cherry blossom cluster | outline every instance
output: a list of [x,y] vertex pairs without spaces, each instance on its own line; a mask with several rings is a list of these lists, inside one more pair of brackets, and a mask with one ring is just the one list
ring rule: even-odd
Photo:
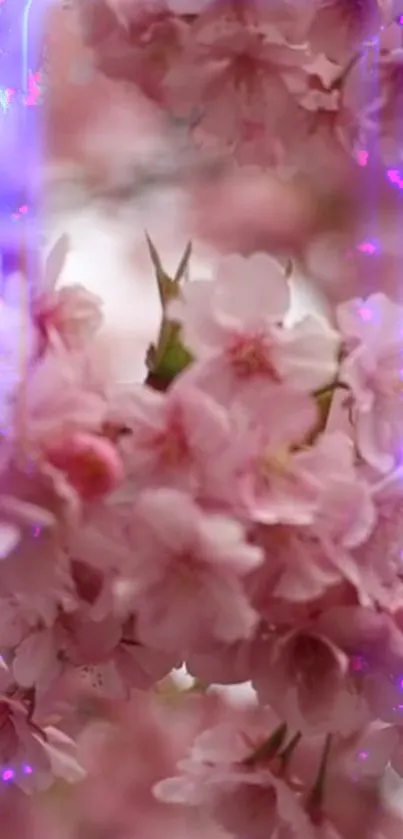
[[382,276],[382,291],[400,296],[399,267],[402,252],[400,195],[403,186],[401,98],[402,94],[403,2],[397,0],[160,0],[74,0],[81,23],[81,35],[97,76],[144,100],[166,118],[169,129],[184,134],[194,152],[216,159],[228,170],[220,189],[196,185],[197,230],[228,251],[266,251],[293,258],[309,275],[333,305],[363,291],[367,294],[380,286],[373,274]]
[[[0,598],[0,629],[2,664],[0,749],[4,781],[26,790],[46,788],[55,777],[78,782],[77,819],[95,828],[99,821],[126,837],[129,823],[145,821],[140,835],[159,835],[168,818],[197,830],[240,836],[349,837],[358,817],[368,836],[393,836],[369,831],[391,820],[380,801],[379,782],[388,764],[402,771],[403,627],[401,564],[402,465],[401,452],[403,309],[380,292],[339,306],[336,328],[314,315],[289,323],[290,284],[282,265],[266,253],[223,256],[213,280],[184,280],[191,253],[189,247],[174,280],[165,275],[156,247],[148,240],[163,303],[161,330],[148,355],[147,383],[117,386],[92,346],[102,323],[102,302],[78,285],[56,290],[56,281],[68,251],[64,236],[54,247],[22,331],[26,350],[22,369],[11,356],[20,309],[12,299],[4,302],[4,352],[20,374],[3,378]],[[236,709],[208,690],[210,685],[248,682],[253,684],[257,703]],[[172,670],[184,664],[196,683],[190,694],[167,689]],[[340,811],[340,786],[353,801]],[[88,725],[88,702],[95,719]]]
[[[186,182],[194,228],[222,251],[210,279],[195,276],[189,243],[173,277],[164,269],[165,255],[147,234],[146,243],[161,302],[160,329],[147,353],[145,380],[121,385],[112,374],[113,338],[100,340],[104,323],[102,301],[80,285],[59,287],[69,248],[65,235],[57,241],[28,295],[24,273],[9,278],[0,310],[0,778],[0,811],[3,839],[166,839],[402,839],[403,821],[388,795],[388,784],[403,776],[403,305],[401,295],[400,116],[403,2],[388,0],[77,0],[82,30],[96,67],[125,94],[132,88],[140,122],[147,99],[162,125],[183,129],[194,160],[217,159],[224,167],[224,177],[208,179],[193,171]],[[292,315],[292,296],[301,269],[326,293],[329,314]],[[248,698],[233,702],[230,686],[250,685]],[[185,668],[187,683],[180,687],[177,674]]]

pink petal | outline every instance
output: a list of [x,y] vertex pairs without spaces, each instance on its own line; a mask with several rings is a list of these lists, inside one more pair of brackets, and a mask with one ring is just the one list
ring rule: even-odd
[[224,323],[222,316],[228,316],[237,320],[245,326],[256,323],[269,322],[275,323],[282,321],[290,306],[290,289],[282,268],[274,259],[263,253],[255,253],[248,259],[235,255],[223,260],[218,269],[214,287],[214,309],[219,320]]
[[51,634],[45,631],[43,632],[39,631],[31,634],[19,645],[12,667],[14,676],[17,682],[24,687],[31,687],[38,681],[44,678],[46,679],[55,672],[56,665],[55,650],[53,644]]
[[403,779],[403,745],[400,741],[392,757],[391,764],[394,771]]
[[285,378],[288,384],[299,390],[307,390],[312,392],[331,383],[337,373],[337,355],[340,343],[340,336],[323,322],[315,317],[308,316],[302,321],[291,328],[278,334],[279,344],[277,352],[279,360],[278,365],[279,371]]
[[35,739],[39,742],[50,761],[51,767],[55,776],[63,779],[69,783],[75,783],[82,780],[87,775],[85,771],[78,761],[75,753],[76,747],[73,741],[62,732],[55,728],[49,726],[45,729],[46,739],[38,735],[34,735]]
[[213,515],[201,521],[200,526],[200,531],[204,544],[203,546],[206,554],[206,561],[219,568],[231,570],[238,575],[249,573],[261,564],[263,560],[263,555],[261,549],[245,542],[243,529],[239,523],[227,517],[218,515]]
[[51,249],[46,261],[44,276],[44,286],[43,290],[53,290],[66,262],[70,247],[68,235],[62,234]]
[[158,800],[174,804],[184,804],[190,806],[200,805],[203,801],[203,794],[202,785],[195,780],[189,778],[178,776],[163,780],[154,785],[153,791]]
[[194,539],[195,525],[198,515],[198,508],[187,495],[175,490],[162,488],[155,490],[145,491],[140,497],[136,507],[136,512],[139,522],[139,534],[144,523],[148,531],[144,536],[144,546],[146,550],[148,540],[152,548],[153,543],[161,546],[160,550],[169,552],[189,549]]
[[222,345],[224,332],[220,325],[215,321],[212,310],[213,288],[212,282],[207,280],[198,280],[189,283],[183,288],[181,297],[171,302],[167,308],[167,315],[171,320],[176,321],[182,325],[182,334],[185,344],[197,357],[201,357]]
[[4,523],[0,523],[0,560],[6,558],[15,549],[19,542],[21,537],[21,531],[16,527],[10,524]]

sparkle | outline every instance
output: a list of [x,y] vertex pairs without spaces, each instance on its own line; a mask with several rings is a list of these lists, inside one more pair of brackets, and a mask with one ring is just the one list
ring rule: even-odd
[[357,250],[358,250],[363,253],[369,254],[371,255],[376,253],[379,249],[377,245],[373,242],[369,241],[363,241],[357,245]]
[[19,207],[17,211],[13,213],[11,217],[12,217],[13,220],[17,220],[28,213],[28,205],[23,205]]
[[270,378],[273,382],[279,382],[280,378],[270,358],[270,340],[258,334],[246,335],[235,335],[232,343],[228,350],[228,357],[234,371],[238,378],[243,379],[247,379],[257,376],[262,376]]
[[364,751],[361,751],[359,754],[359,758],[364,761],[367,760],[368,756],[368,752]]
[[364,670],[365,666],[365,662],[363,656],[359,655],[356,655],[351,658],[351,669],[355,672],[361,672]]
[[364,150],[358,150],[356,154],[356,158],[357,162],[360,167],[364,167],[367,166],[368,162],[369,155],[368,151]]
[[358,311],[358,313],[362,320],[366,322],[370,322],[371,321],[373,317],[373,313],[371,309],[367,306],[361,306]]
[[23,773],[26,775],[31,775],[33,772],[33,770],[31,766],[27,764],[25,764],[22,769]]
[[14,779],[15,774],[14,770],[10,769],[7,769],[2,772],[2,777],[3,781],[8,782]]
[[396,185],[399,189],[403,189],[403,179],[401,173],[396,169],[388,169],[386,175],[387,173],[387,177],[392,184]]

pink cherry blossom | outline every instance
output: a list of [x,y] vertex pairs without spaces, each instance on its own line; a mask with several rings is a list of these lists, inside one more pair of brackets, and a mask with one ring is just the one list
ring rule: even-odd
[[316,629],[349,656],[350,665],[349,672],[350,692],[349,713],[353,710],[351,699],[355,699],[356,707],[357,730],[364,720],[367,724],[373,719],[396,723],[401,719],[401,659],[403,635],[395,620],[386,613],[375,612],[371,607],[356,606],[352,603],[348,605],[339,604],[322,613],[316,620]]
[[50,341],[54,335],[64,344],[70,348],[79,348],[93,337],[99,329],[102,323],[102,317],[101,300],[83,287],[78,285],[66,287],[45,296],[36,302],[36,320],[41,330]]
[[17,683],[26,688],[36,686],[41,690],[47,689],[54,679],[59,675],[62,665],[58,660],[58,641],[57,636],[52,629],[46,628],[38,630],[34,630],[24,638],[18,646],[12,666],[13,677]]
[[295,728],[305,730],[305,727],[313,729],[329,726],[332,731],[336,726],[335,713],[339,700],[339,695],[346,686],[345,677],[348,671],[348,658],[325,638],[302,629],[291,632],[280,638],[274,643],[267,664],[266,672],[262,669],[254,681],[261,700],[266,702],[285,716]]
[[[0,675],[1,688],[0,709],[2,732],[0,755],[2,765],[9,766],[10,779],[25,791],[47,788],[53,781],[53,777],[63,777],[67,780],[76,781],[83,777],[83,771],[78,763],[76,744],[67,736],[55,728],[38,724],[33,717],[32,698],[29,693],[19,689],[12,681],[11,672],[2,664]],[[29,773],[23,771],[26,764],[31,768]]]
[[[0,341],[0,815],[2,839],[231,839],[402,839],[402,818],[385,798],[391,771],[403,775],[403,622],[401,421],[403,309],[400,303],[402,161],[400,127],[403,0],[67,0],[46,19],[47,54],[31,72],[36,94],[40,75],[48,116],[42,166],[28,176],[32,186],[50,178],[49,193],[69,202],[73,185],[108,218],[134,268],[132,294],[140,293],[139,264],[160,325],[173,328],[150,330],[148,356],[117,382],[117,337],[103,322],[102,301],[86,290],[79,275],[63,286],[70,245],[61,235],[41,266],[36,201],[20,192],[22,182],[4,158],[6,219],[0,230],[3,272]],[[4,125],[13,128],[25,96],[4,77],[0,103]],[[175,238],[191,242],[178,268]],[[187,366],[180,368],[177,339],[190,353]],[[148,230],[160,260],[147,248],[143,231]]]
[[352,349],[342,363],[340,374],[342,379],[351,389],[353,414],[357,443],[361,455],[371,465],[382,472],[388,472],[399,459],[401,415],[401,369],[403,308],[393,302],[383,294],[377,293],[364,300],[356,299],[339,307],[338,318],[342,332],[350,344],[353,340],[359,345]]
[[288,825],[295,830],[298,826],[299,834],[306,839],[310,836],[309,824],[296,797],[281,778],[277,778],[275,772],[270,772],[270,757],[275,758],[275,753],[271,756],[269,747],[265,756],[264,743],[268,741],[275,717],[262,711],[241,713],[232,723],[204,731],[195,741],[189,757],[178,765],[183,774],[160,782],[155,788],[157,796],[163,800],[186,805],[197,805],[212,811],[221,824],[234,836],[243,836],[245,830],[257,839],[266,835],[275,835],[276,827]]
[[[335,590],[343,580],[343,573],[330,558],[314,528],[315,527],[278,525],[260,528],[256,536],[257,542],[265,550],[265,563],[252,575],[248,588],[253,603],[263,617],[271,621],[274,611],[280,614],[292,612],[293,619],[297,619],[301,608],[305,604],[317,603],[318,599]],[[305,607],[301,614],[305,615]]]
[[66,474],[69,481],[83,499],[91,500],[101,497],[116,488],[122,481],[124,477],[124,470],[123,463],[115,446],[105,438],[91,434],[77,432],[71,436],[61,440],[46,449],[46,455],[50,463]]
[[154,0],[150,3],[117,2],[100,4],[94,15],[94,8],[89,5],[80,7],[86,42],[95,48],[95,58],[97,67],[110,78],[128,81],[134,84],[144,92],[147,97],[160,103],[165,101],[165,77],[169,69],[179,61],[187,37],[188,25],[185,20],[174,14],[166,0]]
[[[213,2],[203,11],[191,27],[180,61],[170,69],[165,80],[169,103],[175,112],[189,116],[197,103],[196,117],[192,120],[195,143],[208,146],[212,144],[240,155],[244,162],[257,162],[267,164],[276,153],[282,130],[286,135],[286,127],[292,118],[294,103],[283,78],[291,68],[299,68],[307,59],[307,53],[303,46],[290,45],[293,36],[299,38],[299,15],[295,16],[296,25],[292,29],[293,15],[278,4],[274,4],[271,17],[262,2],[236,3],[226,0],[224,3]],[[245,149],[249,159],[245,160]]]
[[204,684],[215,684],[235,685],[248,681],[251,673],[251,642],[253,645],[253,639],[242,640],[229,644],[215,639],[200,652],[190,653],[187,657],[186,665],[189,672]]
[[371,490],[377,518],[375,526],[367,539],[353,551],[352,557],[345,557],[345,563],[340,557],[340,565],[352,579],[356,577],[356,583],[363,599],[368,598],[385,609],[393,611],[400,608],[402,593],[401,573],[402,557],[401,515],[402,505],[402,470],[399,466],[395,471],[374,484]]
[[[287,142],[287,158],[294,167],[296,172],[302,171],[314,178],[328,169],[332,170],[332,178],[335,185],[338,177],[343,180],[355,176],[353,161],[346,156],[346,149],[351,149],[355,131],[355,119],[354,106],[349,100],[337,87],[337,82],[333,81],[333,86],[330,91],[317,73],[311,72],[293,82],[299,106],[296,122],[298,128]],[[328,186],[332,186],[331,180]]]
[[237,256],[229,257],[220,264],[214,281],[195,281],[183,288],[182,299],[172,303],[170,309],[171,317],[181,323],[185,342],[200,362],[190,373],[194,382],[211,392],[221,401],[230,402],[238,395],[249,401],[257,398],[265,390],[274,395],[282,386],[306,393],[330,383],[335,373],[338,336],[318,319],[309,316],[292,327],[282,325],[291,300],[289,288],[280,265],[264,254],[255,254],[248,259]]
[[[259,424],[255,423],[238,438],[229,454],[235,462],[233,468],[233,481],[238,494],[241,507],[253,521],[264,524],[309,524],[314,520],[320,489],[320,484],[309,464],[309,454],[303,450],[304,439],[314,425],[316,418],[315,406],[308,398],[305,403],[300,397],[279,399],[279,416],[272,412],[273,426],[265,421],[266,413],[263,408]],[[225,453],[218,468],[225,459]],[[302,445],[302,450],[298,450],[298,445]]]
[[342,0],[331,0],[327,2],[320,0],[315,0],[315,11],[311,27],[308,36],[313,50],[318,53],[323,53],[330,59],[341,64],[353,55],[363,41],[370,41],[373,36],[377,34],[382,23],[387,20],[386,9],[382,9],[378,0],[372,0],[368,3],[364,4]]
[[61,353],[47,353],[37,365],[27,381],[24,396],[25,403],[24,410],[29,421],[24,427],[24,432],[30,445],[50,444],[51,440],[74,430],[90,430],[99,428],[103,420],[105,409],[105,403],[97,393],[86,391],[81,361]]
[[[98,332],[103,321],[102,300],[90,292],[83,286],[77,284],[58,288],[70,251],[70,244],[69,237],[65,234],[57,239],[50,251],[45,262],[39,287],[35,288],[33,295],[32,314],[34,323],[41,335],[43,347],[42,352],[46,350],[49,343],[58,347],[60,344],[70,350],[78,350],[88,344],[89,340]],[[10,293],[16,293],[10,289]]]
[[[271,409],[272,428],[264,409],[258,420],[235,441],[229,455],[232,461],[232,481],[241,508],[253,522],[269,525],[284,524],[304,526],[311,525],[313,529],[347,546],[354,546],[364,541],[372,530],[376,516],[369,485],[360,478],[354,467],[354,451],[350,437],[340,432],[326,433],[318,437],[315,443],[308,447],[304,445],[308,431],[312,429],[316,416],[313,404],[293,396],[278,399],[279,417]],[[226,453],[217,461],[217,470],[226,468]]]
[[126,396],[124,392],[115,400],[115,419],[122,419],[129,433],[121,442],[121,449],[131,477],[137,486],[145,487],[152,485],[169,486],[207,493],[212,490],[208,481],[211,465],[224,449],[231,445],[231,422],[225,410],[206,394],[178,381],[163,395],[144,387],[131,388]]
[[[131,830],[134,818],[143,836],[162,836],[167,830],[181,839],[206,836],[216,839],[224,839],[224,835],[206,814],[186,812],[157,800],[153,792],[153,785],[175,771],[176,762],[184,757],[195,736],[207,726],[216,724],[226,712],[216,697],[178,697],[180,714],[176,705],[159,702],[156,696],[134,694],[124,707],[110,709],[106,719],[93,720],[80,739],[80,754],[87,773],[87,779],[78,791],[79,795],[76,806],[87,831],[91,828],[95,833],[106,828],[124,833]],[[133,754],[142,754],[142,761],[133,760]],[[117,783],[111,784],[111,767]]]
[[246,636],[251,632],[255,623],[255,615],[242,588],[242,577],[251,572],[262,560],[261,550],[245,542],[243,529],[239,523],[225,516],[204,513],[187,495],[171,489],[157,489],[143,494],[136,505],[132,544],[136,546],[133,593],[137,616],[137,632],[140,640],[158,649],[180,651],[199,647],[211,637],[231,642]]

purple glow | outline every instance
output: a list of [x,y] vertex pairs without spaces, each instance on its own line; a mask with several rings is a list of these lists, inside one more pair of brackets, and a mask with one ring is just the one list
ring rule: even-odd
[[22,206],[18,208],[17,212],[16,212],[12,214],[12,218],[13,220],[17,220],[21,218],[21,216],[26,215],[28,212],[28,205],[22,205]]
[[26,765],[23,766],[23,773],[26,775],[31,775],[33,771],[33,770],[31,766],[26,764]]
[[398,19],[398,23],[403,26],[403,15],[401,15]]
[[364,241],[357,245],[357,250],[358,250],[363,253],[369,254],[371,255],[377,253],[379,249],[377,245],[370,241]]
[[388,169],[386,175],[387,173],[387,177],[392,184],[396,185],[399,189],[403,189],[403,179],[398,169]]
[[363,306],[359,308],[358,313],[362,320],[366,322],[370,322],[371,321],[373,317],[373,313],[371,309],[367,306]]
[[12,99],[16,91],[12,88],[0,88],[0,107],[5,114],[9,108]]
[[[38,70],[43,63],[43,25],[45,17],[52,6],[53,0],[0,0],[1,31],[2,35],[0,63],[0,120],[1,124],[0,141],[2,168],[2,184],[6,184],[8,220],[13,224],[22,218],[23,210],[19,209],[18,198],[24,191],[30,204],[32,218],[29,228],[29,237],[36,220],[36,199],[39,188],[36,175],[36,171],[42,155],[42,115],[36,106],[42,103],[42,75]],[[15,241],[14,229],[10,234],[10,240]]]
[[368,163],[369,154],[368,151],[364,150],[359,150],[356,154],[356,156],[357,162],[360,167],[365,167]]
[[365,662],[362,656],[358,655],[356,655],[351,658],[351,669],[355,672],[359,672],[363,671],[365,666]]
[[41,89],[39,84],[40,78],[40,73],[30,73],[28,80],[28,91],[27,95],[25,99],[25,105],[30,106],[36,106],[40,100],[41,94]]
[[368,758],[368,752],[364,751],[361,751],[359,754],[359,758],[364,761]]
[[7,782],[13,780],[13,779],[15,775],[14,770],[10,769],[7,769],[3,771],[2,776],[3,781]]

